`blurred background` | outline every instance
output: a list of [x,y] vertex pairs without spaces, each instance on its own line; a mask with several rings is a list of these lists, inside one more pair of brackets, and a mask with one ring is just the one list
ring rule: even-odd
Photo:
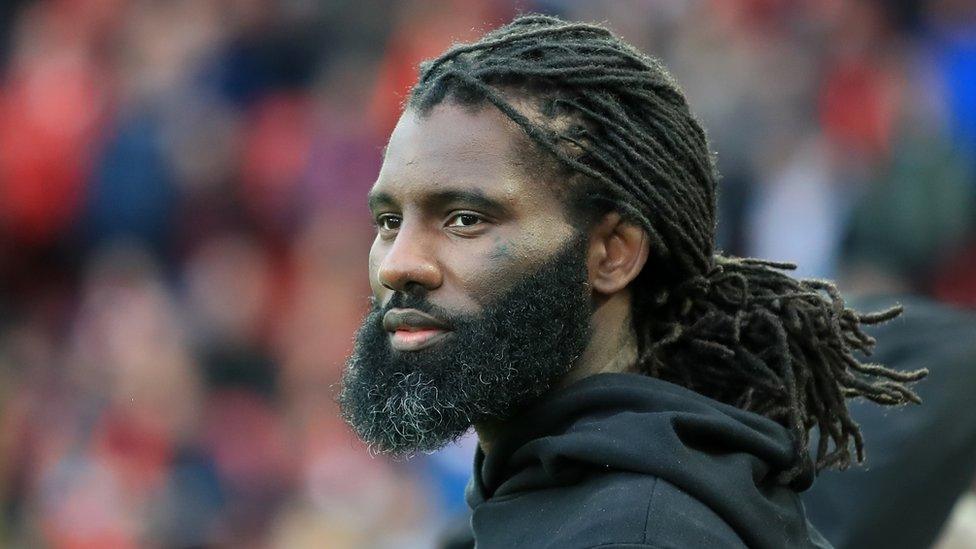
[[798,262],[800,275],[837,278],[846,292],[893,291],[917,293],[960,307],[976,308],[976,4],[968,0],[847,1],[843,0],[558,1],[208,0],[6,0],[0,4],[0,546],[72,548],[131,547],[429,547],[450,518],[461,514],[474,442],[469,438],[436,454],[398,463],[369,455],[336,416],[335,385],[367,301],[366,257],[372,234],[364,197],[378,171],[381,151],[420,61],[528,10],[605,23],[638,47],[666,60],[707,128],[723,174],[719,242],[726,252]]

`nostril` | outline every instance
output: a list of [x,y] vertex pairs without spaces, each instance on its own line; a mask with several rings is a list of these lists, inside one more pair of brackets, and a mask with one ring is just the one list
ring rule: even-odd
[[422,283],[415,281],[408,281],[404,286],[403,293],[410,295],[414,297],[423,297],[427,294],[427,289]]

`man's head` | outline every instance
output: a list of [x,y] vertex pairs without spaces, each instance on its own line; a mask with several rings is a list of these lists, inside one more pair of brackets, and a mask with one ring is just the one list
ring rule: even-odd
[[796,441],[797,475],[804,461],[807,429],[821,426],[818,466],[848,464],[851,441],[861,454],[860,433],[847,414],[845,397],[862,396],[887,404],[917,399],[901,382],[920,377],[857,362],[851,352],[869,350],[872,342],[858,326],[895,316],[898,310],[863,316],[847,308],[829,282],[795,280],[780,271],[786,264],[714,255],[716,176],[705,136],[678,87],[660,63],[638,52],[601,27],[569,23],[547,16],[525,16],[471,44],[457,46],[425,65],[388,147],[380,175],[369,197],[378,230],[369,264],[375,305],[359,333],[341,396],[346,417],[362,437],[382,451],[431,450],[480,420],[503,419],[554,384],[609,341],[634,341],[633,369],[672,381],[711,397],[771,417],[792,430]]
[[[344,387],[343,406],[351,425],[378,450],[396,453],[433,450],[466,431],[474,423],[505,418],[528,401],[541,395],[578,363],[592,338],[607,339],[610,326],[626,327],[626,322],[601,322],[591,331],[591,314],[615,296],[627,300],[627,287],[643,267],[648,247],[642,230],[612,213],[596,225],[576,219],[557,186],[526,152],[532,145],[520,128],[494,107],[462,105],[449,101],[423,112],[407,109],[390,138],[381,172],[368,198],[378,233],[371,250],[369,268],[374,304],[361,328]],[[627,313],[629,301],[617,310]]]

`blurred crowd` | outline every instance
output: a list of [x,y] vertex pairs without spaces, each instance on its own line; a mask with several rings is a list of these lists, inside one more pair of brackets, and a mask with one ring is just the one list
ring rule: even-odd
[[861,0],[538,1],[320,0],[9,0],[0,4],[0,546],[74,548],[131,547],[429,547],[446,521],[464,511],[463,494],[474,443],[470,438],[433,455],[398,462],[370,455],[338,418],[335,394],[341,368],[367,303],[366,257],[373,234],[364,198],[379,169],[381,151],[421,60],[506,21],[518,11],[536,11],[607,24],[637,46],[670,66],[709,133],[722,175],[719,245],[729,253],[796,261],[799,275],[838,278],[846,292],[909,291],[976,308],[976,8],[970,0],[885,2]]

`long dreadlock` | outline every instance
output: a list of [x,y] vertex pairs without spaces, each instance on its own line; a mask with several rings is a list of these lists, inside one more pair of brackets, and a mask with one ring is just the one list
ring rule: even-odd
[[[901,313],[900,305],[871,315],[850,310],[833,284],[824,280],[796,280],[781,271],[796,269],[792,264],[715,254],[714,246],[717,176],[704,131],[691,113],[681,90],[660,62],[637,51],[600,26],[571,23],[550,16],[526,15],[470,44],[458,44],[438,58],[421,65],[420,80],[410,93],[409,106],[423,113],[448,98],[466,105],[492,104],[523,129],[542,158],[555,159],[561,180],[573,182],[571,204],[590,216],[614,209],[648,232],[652,256],[633,285],[632,321],[638,338],[638,367],[647,374],[678,383],[704,395],[770,417],[792,431],[797,461],[787,478],[794,478],[809,467],[808,432],[816,425],[819,429],[815,469],[850,466],[852,443],[859,463],[864,457],[862,434],[848,412],[846,398],[862,397],[887,406],[921,401],[905,384],[923,378],[927,371],[899,372],[854,358],[855,350],[869,356],[875,342],[861,327],[886,321]],[[519,98],[536,101],[537,116],[515,106]]]

